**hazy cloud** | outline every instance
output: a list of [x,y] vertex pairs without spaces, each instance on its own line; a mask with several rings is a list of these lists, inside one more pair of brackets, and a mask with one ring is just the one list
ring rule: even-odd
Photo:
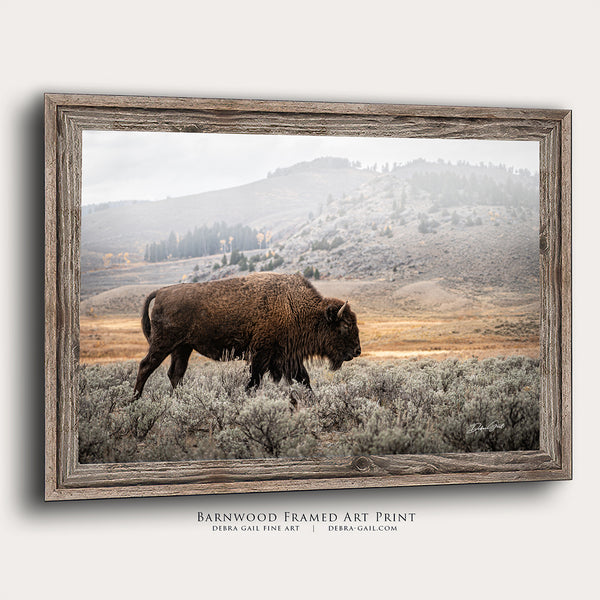
[[242,185],[266,177],[268,171],[324,156],[335,156],[361,161],[362,165],[404,163],[417,158],[455,162],[462,160],[475,164],[487,162],[538,171],[538,142],[377,138],[215,134],[152,132],[83,131],[83,153],[82,202],[86,204],[124,200],[157,200]]

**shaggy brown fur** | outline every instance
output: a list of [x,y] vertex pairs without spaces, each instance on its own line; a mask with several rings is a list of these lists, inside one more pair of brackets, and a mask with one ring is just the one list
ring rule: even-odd
[[[299,275],[261,274],[204,283],[172,285],[152,292],[145,301],[142,318],[142,329],[150,345],[147,356],[140,363],[134,394],[135,399],[140,396],[147,379],[170,353],[171,363],[168,373],[173,388],[177,386],[185,373],[192,349],[214,360],[243,358],[250,362],[251,375],[247,388],[257,387],[266,371],[277,383],[283,376],[290,384],[294,379],[310,388],[310,379],[303,362],[310,357],[327,357],[333,370],[361,353],[356,317],[347,304],[337,299],[323,298],[305,278]],[[149,317],[149,305],[154,298],[154,307]]]

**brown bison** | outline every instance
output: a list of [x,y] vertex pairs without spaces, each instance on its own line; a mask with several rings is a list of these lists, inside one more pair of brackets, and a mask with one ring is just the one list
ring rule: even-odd
[[[267,370],[277,383],[283,376],[288,383],[299,382],[310,388],[310,379],[303,362],[310,357],[327,358],[334,371],[361,353],[356,316],[346,302],[331,298],[323,298],[303,276],[296,275],[261,274],[204,283],[171,285],[152,292],[145,301],[142,317],[142,329],[150,345],[148,353],[140,364],[133,398],[139,398],[148,378],[170,353],[171,361],[168,375],[174,389],[185,374],[192,349],[214,360],[244,358],[249,362],[251,377],[246,389],[258,386]],[[148,305],[155,299],[151,317]]]

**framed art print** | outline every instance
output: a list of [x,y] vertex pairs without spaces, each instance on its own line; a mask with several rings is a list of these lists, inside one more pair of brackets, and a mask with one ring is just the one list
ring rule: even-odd
[[46,500],[571,479],[571,112],[563,110],[47,94],[45,100],[46,142]]

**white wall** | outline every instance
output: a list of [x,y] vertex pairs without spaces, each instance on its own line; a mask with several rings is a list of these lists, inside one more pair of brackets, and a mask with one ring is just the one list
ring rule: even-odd
[[[583,596],[576,591],[594,583],[597,564],[596,451],[599,419],[597,386],[596,301],[598,199],[598,10],[597,3],[572,1],[432,2],[363,1],[243,2],[72,2],[57,0],[37,4],[15,3],[3,7],[1,122],[2,282],[0,324],[3,339],[0,454],[3,591],[12,586],[21,598],[45,592],[49,598],[160,597],[198,597],[223,591],[228,596],[318,597],[328,595],[356,597],[381,593],[409,597],[478,598]],[[76,502],[44,504],[41,500],[43,437],[42,281],[43,197],[42,95],[44,91],[533,107],[573,109],[574,287],[574,481],[566,482],[240,496]],[[235,510],[415,511],[416,524],[399,535],[216,536],[195,524],[196,511]]]

